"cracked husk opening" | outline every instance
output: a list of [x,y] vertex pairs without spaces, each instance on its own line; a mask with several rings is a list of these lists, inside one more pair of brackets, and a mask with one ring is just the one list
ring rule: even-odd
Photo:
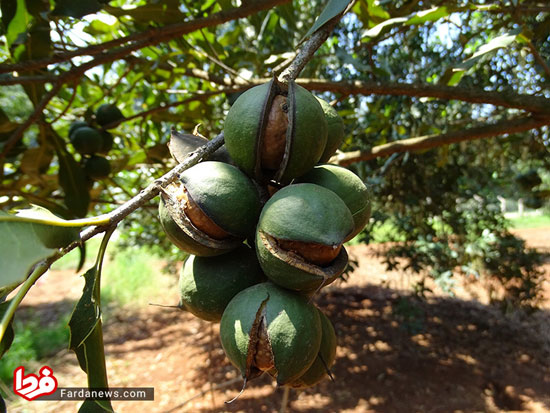
[[179,183],[172,183],[161,191],[161,196],[167,210],[174,221],[185,234],[200,244],[217,249],[226,249],[235,247],[241,244],[240,240],[230,236],[222,240],[214,238],[197,228],[185,213],[184,211],[187,200],[184,189],[183,184]]
[[265,308],[269,295],[261,304],[256,314],[256,317],[249,334],[248,350],[246,364],[246,378],[249,379],[259,376],[264,372],[276,372],[275,367],[274,357],[267,330],[267,321],[265,313]]
[[[337,253],[335,257],[324,265],[317,265],[308,261],[298,253],[287,249],[282,246],[287,245],[295,241],[280,240],[260,230],[259,237],[268,251],[274,256],[292,266],[312,274],[328,279],[333,277],[340,273],[342,267],[347,261],[347,254],[341,245],[334,249]],[[332,249],[332,246],[324,246]],[[302,243],[301,244],[306,245],[309,243]],[[295,244],[290,244],[290,246],[295,246]],[[335,252],[331,250],[331,255]],[[311,245],[321,245],[315,244],[311,243]]]
[[279,82],[274,77],[270,83],[270,89],[262,110],[258,132],[256,139],[256,162],[255,171],[256,177],[265,182],[277,176],[281,176],[288,162],[288,153],[292,137],[292,133],[288,133],[292,130],[292,105],[291,101],[292,97],[288,94],[287,85]]
[[207,216],[204,212],[195,202],[184,186],[181,196],[180,202],[184,202],[184,212],[195,227],[214,239],[222,240],[230,237],[230,234],[217,225],[212,219]]
[[326,245],[314,243],[278,239],[277,243],[282,249],[296,254],[308,262],[320,266],[325,266],[329,264],[337,257],[343,245]]
[[261,166],[263,170],[268,170],[272,173],[278,169],[283,159],[286,145],[286,135],[288,124],[288,105],[286,96],[280,95],[276,95],[274,98],[270,108],[265,132],[261,140],[261,148],[260,152],[261,158]]

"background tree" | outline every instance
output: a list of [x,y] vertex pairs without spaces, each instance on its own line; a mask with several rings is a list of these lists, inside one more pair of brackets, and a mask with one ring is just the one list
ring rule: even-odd
[[[346,122],[346,141],[333,161],[350,167],[374,189],[374,222],[358,239],[368,243],[370,230],[387,222],[392,226],[391,238],[401,242],[386,254],[389,267],[400,265],[431,275],[442,287],[451,287],[453,274],[481,274],[497,276],[508,289],[507,302],[536,305],[541,275],[537,267],[538,256],[510,233],[498,207],[497,195],[521,192],[536,207],[548,202],[549,184],[550,64],[550,8],[542,1],[523,0],[511,2],[435,1],[357,2],[330,33],[325,26],[324,41],[314,56],[307,55],[298,83],[331,101]],[[68,220],[107,213],[131,199],[134,207],[106,215],[111,219],[83,220],[83,224],[110,224],[134,212],[119,224],[126,244],[157,244],[159,252],[172,250],[160,234],[153,198],[163,181],[156,182],[136,199],[139,192],[176,165],[166,147],[171,128],[213,137],[222,129],[224,115],[239,93],[280,73],[298,61],[296,49],[319,16],[318,26],[332,16],[331,7],[342,10],[348,2],[266,0],[254,2],[161,0],[156,2],[7,0],[1,2],[3,38],[0,89],[0,206],[4,211],[35,203]],[[96,109],[106,103],[117,105],[124,117],[102,126],[114,136],[114,146],[108,153],[111,171],[106,178],[92,179],[83,157],[68,140],[71,123],[83,120],[99,128]],[[85,238],[106,230],[101,227],[88,229]],[[328,15],[320,14],[328,2]],[[416,291],[425,294],[422,282]]]

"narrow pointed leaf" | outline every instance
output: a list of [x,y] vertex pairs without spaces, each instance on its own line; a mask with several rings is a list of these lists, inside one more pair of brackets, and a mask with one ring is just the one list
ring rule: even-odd
[[[105,359],[100,306],[100,286],[101,270],[108,241],[112,231],[106,233],[100,247],[95,265],[84,274],[85,284],[82,295],[74,309],[69,322],[70,334],[70,348],[75,352],[80,366],[87,375],[88,381],[88,388],[108,388],[108,383]],[[110,400],[103,401],[95,400],[86,400],[79,409],[79,413],[94,412],[113,412]]]
[[[6,39],[8,47],[10,47],[20,35],[26,31],[32,17],[28,12],[26,6],[25,0],[16,0],[16,8],[12,18],[9,22],[4,21],[4,23],[7,27],[6,34]],[[8,12],[2,6],[2,14]],[[14,4],[12,2],[6,2],[6,6]]]
[[90,201],[85,174],[83,170],[70,153],[63,147],[57,144],[56,149],[59,161],[59,185],[63,188],[65,195],[65,203],[69,210],[73,213],[75,217],[84,217],[87,213]]
[[88,399],[86,399],[79,409],[77,413],[94,413],[109,412],[113,412],[111,405],[110,407],[110,402],[106,401],[99,401]]
[[85,284],[83,292],[81,297],[77,303],[74,309],[69,322],[70,334],[70,339],[69,348],[74,351],[83,344],[86,339],[92,332],[100,320],[101,313],[99,305],[94,296],[95,283],[97,278],[97,273],[95,265],[87,271],[84,275]]
[[306,34],[300,41],[301,43],[324,25],[329,21],[344,11],[350,2],[350,0],[330,0],[327,5],[323,10],[320,15]]
[[393,26],[410,25],[415,25],[422,24],[429,21],[436,21],[451,14],[453,11],[450,7],[444,6],[436,7],[414,13],[406,17],[398,17],[389,19],[367,30],[362,34],[362,38],[368,38],[363,41],[367,41],[371,38],[374,38],[381,34],[386,29]]
[[454,86],[458,84],[467,71],[476,65],[482,58],[495,52],[499,49],[508,47],[516,41],[519,41],[523,39],[521,32],[521,30],[515,30],[494,38],[485,44],[479,47],[479,49],[471,56],[458,65],[447,68],[442,77],[439,83],[447,84],[449,86]]
[[69,0],[54,0],[55,6],[54,10],[52,11],[52,15],[57,16],[67,16],[76,18],[80,18],[88,14],[95,13],[101,10],[101,5],[99,1],[95,0],[81,0],[77,1]]
[[449,8],[445,6],[439,7],[434,7],[428,10],[420,11],[413,16],[408,19],[406,23],[407,25],[411,25],[422,24],[428,21],[436,21],[444,17],[449,16],[450,12]]
[[398,18],[393,18],[385,21],[375,26],[370,29],[365,31],[362,35],[362,38],[369,37],[367,38],[372,38],[376,37],[382,32],[384,28],[406,22],[408,19],[405,17],[396,17]]
[[208,140],[204,138],[190,134],[185,134],[174,131],[172,131],[170,139],[168,146],[171,156],[179,163],[183,162],[189,154],[208,142]]
[[[75,352],[81,367],[88,377],[88,388],[108,388],[108,384],[102,330],[102,324],[100,320],[95,326],[82,345],[77,348]],[[79,409],[79,413],[93,412],[96,413],[104,411],[109,412],[113,412],[110,400],[86,400]]]
[[[9,324],[5,333],[0,343],[0,360],[5,353],[10,347],[13,341],[14,337],[14,332],[12,324],[13,318]],[[7,301],[0,304],[0,318],[2,318],[4,314],[7,309],[10,302]]]
[[7,411],[6,404],[1,394],[0,395],[0,413],[6,413]]

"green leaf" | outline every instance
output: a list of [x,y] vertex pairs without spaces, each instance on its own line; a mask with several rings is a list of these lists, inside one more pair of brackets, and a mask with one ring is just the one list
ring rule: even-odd
[[326,7],[323,10],[320,15],[306,34],[300,41],[299,43],[301,43],[324,25],[330,20],[338,15],[344,11],[350,2],[350,0],[330,0]]
[[[47,21],[36,19],[28,30],[23,39],[25,42],[14,48],[12,53],[14,60],[19,62],[44,58],[52,54],[53,46],[50,35],[51,29]],[[30,101],[36,106],[40,101],[46,90],[44,84],[29,83],[22,85]],[[40,126],[43,131],[44,126]]]
[[368,41],[370,38],[374,38],[382,33],[384,29],[388,28],[395,25],[415,25],[422,24],[429,21],[436,21],[452,13],[452,9],[446,6],[442,6],[440,7],[436,7],[414,13],[406,17],[398,17],[387,20],[367,30],[362,34],[362,38],[369,38],[364,41]]
[[88,14],[95,13],[102,9],[102,5],[96,0],[81,0],[77,1],[71,0],[54,0],[55,6],[54,10],[50,13],[54,16],[67,16],[76,18],[80,18]]
[[[12,324],[13,318],[9,324],[7,329],[0,343],[0,360],[6,352],[10,347],[13,341],[14,337],[14,332]],[[5,302],[0,303],[0,320],[3,316],[6,311],[9,304],[9,300]]]
[[127,163],[128,166],[132,166],[141,163],[145,162],[147,158],[147,156],[144,150],[139,150],[135,152],[134,152],[130,158]]
[[481,46],[478,51],[469,58],[464,61],[461,66],[467,67],[471,67],[479,58],[485,55],[498,49],[507,47],[515,41],[520,33],[516,30],[494,38],[487,43]]
[[[85,174],[83,170],[70,153],[61,145],[57,144],[56,151],[59,161],[59,185],[63,188],[65,195],[65,203],[69,210],[73,213],[75,217],[83,217],[87,214],[90,198],[87,188],[87,183]],[[60,140],[56,139],[57,143]]]
[[119,8],[108,6],[104,9],[108,12],[116,17],[129,16],[136,22],[143,23],[155,22],[157,24],[161,23],[164,24],[178,23],[184,20],[185,16],[179,9],[179,0],[160,0],[153,2],[146,2],[145,5],[129,9],[125,8]]
[[[3,19],[5,27],[7,27],[6,32],[6,41],[9,48],[11,47],[19,36],[20,35],[26,32],[28,26],[32,20],[32,16],[28,12],[26,7],[25,0],[17,0],[15,7],[15,12],[12,18],[7,22]],[[3,1],[2,14],[9,12],[4,5]],[[13,6],[13,2],[7,2],[7,4]]]
[[84,289],[81,297],[77,303],[74,309],[69,322],[70,334],[70,338],[69,349],[76,351],[84,342],[92,332],[100,320],[101,312],[98,301],[95,300],[94,293],[96,279],[98,279],[96,266],[94,266],[87,271],[83,276],[85,281]]
[[382,31],[384,28],[395,25],[397,24],[406,22],[408,19],[405,17],[396,17],[398,18],[393,18],[385,21],[377,25],[370,29],[365,31],[362,35],[362,38],[368,37],[371,38],[377,37]]
[[466,72],[467,71],[461,70],[454,71],[451,67],[451,69],[448,76],[446,72],[442,78],[443,79],[448,79],[445,83],[449,86],[454,86],[458,84]]
[[216,3],[216,0],[208,0],[204,1],[201,7],[201,10],[204,11],[208,9],[210,7],[215,3]]
[[391,17],[387,11],[379,4],[377,0],[367,0],[366,2],[362,1],[356,2],[352,10],[356,14],[358,19],[363,23],[364,27],[372,27],[379,23],[383,22]]
[[[101,317],[100,298],[100,288],[101,270],[107,245],[114,228],[105,234],[98,252],[98,256],[95,265],[84,274],[85,284],[82,295],[74,309],[69,322],[70,334],[70,348],[75,352],[80,366],[87,375],[89,388],[108,388],[108,383],[105,359]],[[110,401],[98,401],[86,400],[82,405],[79,412],[113,411]]]
[[370,15],[373,16],[380,18],[386,19],[390,18],[390,16],[388,12],[380,5],[378,1],[374,0],[367,0],[368,10]]
[[88,33],[94,36],[102,35],[112,33],[116,31],[119,25],[118,21],[112,24],[108,24],[100,20],[93,20],[89,25],[84,28],[84,32]]
[[[80,366],[87,375],[88,379],[88,388],[108,388],[108,383],[105,360],[104,347],[102,332],[102,324],[100,320],[83,344],[75,350]],[[110,400],[87,400],[80,406],[79,413],[97,413],[103,411],[110,412],[114,412]]]
[[418,12],[414,16],[407,20],[406,24],[411,25],[422,24],[428,21],[436,21],[440,19],[449,15],[450,13],[449,9],[445,6],[440,7],[434,7],[434,8]]
[[86,259],[86,243],[84,242],[79,244],[79,250],[80,256],[79,261],[77,265],[77,267],[75,271],[77,273],[81,271],[85,263]]
[[[2,262],[2,270],[0,274],[0,287],[5,287],[10,288],[15,285],[16,286],[25,280],[34,264],[52,254],[55,249],[46,247],[39,238],[34,224],[25,222],[18,222],[10,221],[6,222],[0,221],[0,232],[2,235],[0,238],[0,262]],[[5,212],[0,212],[0,218],[8,216]]]
[[[2,262],[2,270],[0,274],[0,288],[10,290],[25,280],[34,264],[50,255],[58,248],[63,247],[78,239],[79,235],[78,227],[60,227],[59,222],[66,222],[40,207],[36,206],[29,210],[21,210],[15,216],[0,211],[0,250],[0,262]],[[33,222],[35,220],[41,222]]]
[[0,301],[5,300],[8,295],[20,284],[18,283],[12,285],[0,287]]
[[79,409],[77,413],[98,413],[104,411],[109,412],[113,411],[112,408],[107,408],[102,405],[102,403],[107,403],[107,402],[88,399],[86,399]]
[[63,220],[46,209],[34,204],[31,208],[17,211],[16,215],[16,219],[21,219],[23,218],[36,221],[32,224],[41,242],[48,248],[61,248],[67,246],[71,243],[80,239],[80,227],[70,225],[69,221]]
[[466,73],[466,71],[473,67],[479,60],[485,56],[494,52],[499,49],[508,47],[514,42],[522,38],[521,30],[515,30],[494,38],[482,46],[470,57],[458,65],[447,68],[439,83],[447,84],[449,86],[453,86],[457,85]]

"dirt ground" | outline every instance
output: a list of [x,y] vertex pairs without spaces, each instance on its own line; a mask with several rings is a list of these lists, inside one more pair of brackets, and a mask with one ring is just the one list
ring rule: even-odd
[[[332,320],[338,335],[337,361],[332,369],[335,381],[326,380],[313,388],[289,394],[288,412],[423,412],[550,412],[550,261],[546,265],[546,300],[541,310],[529,317],[516,313],[504,315],[499,309],[489,306],[487,291],[478,283],[458,284],[455,297],[437,293],[425,302],[402,299],[413,278],[406,274],[386,271],[373,246],[350,247],[350,254],[360,262],[348,283],[327,287],[314,301]],[[276,387],[271,379],[263,376],[251,382],[242,396],[230,406],[223,403],[238,394],[242,384],[235,369],[228,363],[219,344],[218,327],[176,310],[148,306],[141,309],[119,311],[106,322],[104,333],[110,386],[126,387],[155,387],[154,402],[112,402],[116,412],[275,412],[280,411],[284,390]],[[68,312],[81,292],[83,281],[71,272],[51,272],[25,299],[22,313],[30,309],[45,322]],[[64,350],[49,361],[61,387],[85,386],[87,379],[78,366],[74,354]],[[9,412],[75,412],[78,407],[76,402],[28,402],[12,399],[8,405]],[[550,246],[550,227],[517,231],[532,246],[548,250]],[[176,286],[165,294],[177,301]]]

